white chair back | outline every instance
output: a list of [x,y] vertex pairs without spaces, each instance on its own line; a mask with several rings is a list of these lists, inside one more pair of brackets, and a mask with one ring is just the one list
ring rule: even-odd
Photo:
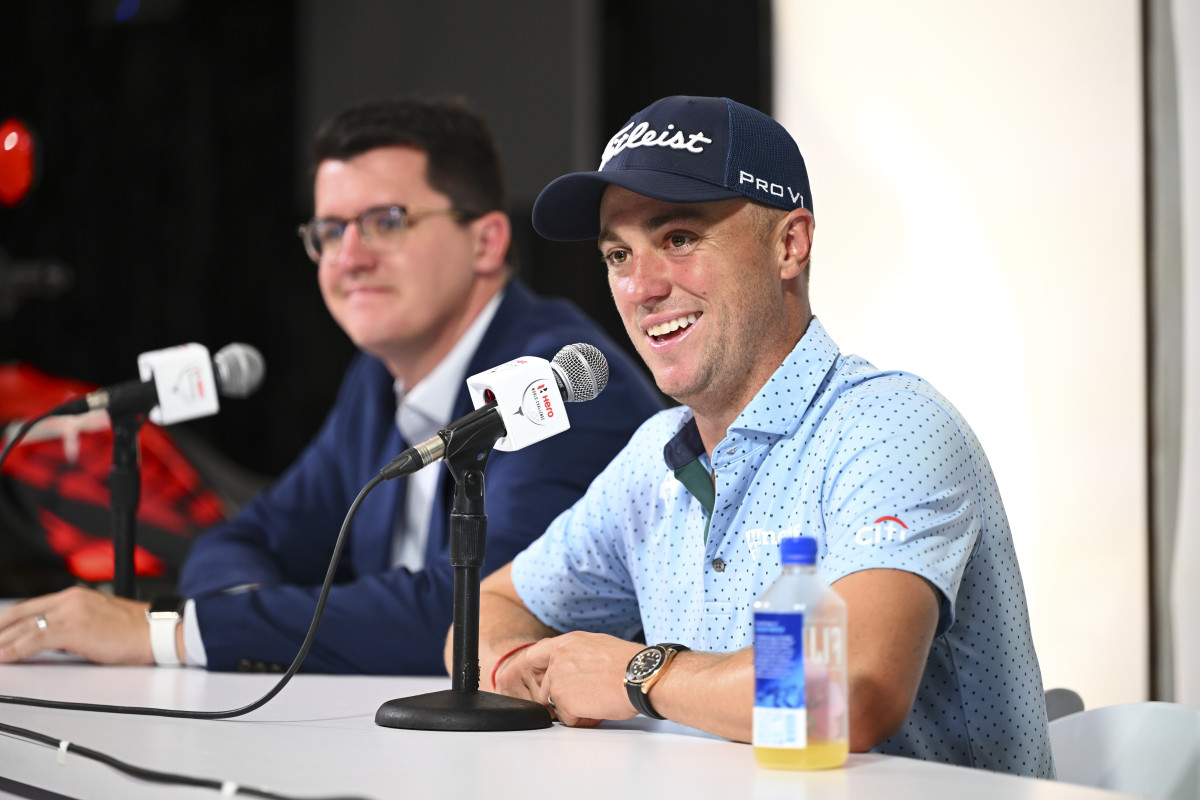
[[1200,800],[1200,712],[1179,704],[1160,702],[1143,702],[1102,707],[1070,714],[1051,721],[1049,731],[1058,779],[1063,781],[1164,800]]

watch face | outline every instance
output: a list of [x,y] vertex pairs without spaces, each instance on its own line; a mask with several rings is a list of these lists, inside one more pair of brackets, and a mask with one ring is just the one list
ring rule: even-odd
[[628,681],[636,683],[644,680],[655,673],[662,665],[666,654],[664,649],[658,646],[652,646],[641,651],[633,658],[627,667],[626,677]]

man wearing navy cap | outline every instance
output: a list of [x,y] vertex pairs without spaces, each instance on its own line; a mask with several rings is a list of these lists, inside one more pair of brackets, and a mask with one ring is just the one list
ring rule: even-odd
[[[484,582],[481,606],[481,668],[499,691],[546,704],[569,726],[645,715],[673,720],[733,739],[750,740],[753,694],[752,603],[780,574],[780,538],[802,534],[817,538],[820,572],[848,604],[850,747],[1042,777],[1053,777],[1040,672],[1031,637],[1023,588],[1007,521],[990,466],[974,434],[956,409],[928,383],[908,373],[880,371],[860,357],[842,354],[810,309],[808,286],[814,219],[807,170],[796,143],[781,125],[756,110],[724,98],[669,97],[636,114],[608,141],[598,171],[565,175],[547,186],[534,205],[533,222],[540,235],[557,240],[597,239],[617,309],[660,389],[684,405],[652,416],[580,499],[523,553]],[[667,650],[648,694],[624,683],[626,666],[646,647],[641,641]]]

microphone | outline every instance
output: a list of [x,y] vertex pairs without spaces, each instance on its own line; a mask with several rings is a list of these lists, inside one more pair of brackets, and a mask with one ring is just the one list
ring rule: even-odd
[[[380,471],[384,479],[388,480],[413,473],[458,451],[459,447],[478,441],[480,436],[494,439],[496,449],[514,451],[569,429],[565,408],[557,401],[582,402],[593,399],[607,386],[609,374],[608,364],[603,354],[591,344],[578,343],[563,347],[550,363],[539,357],[521,357],[468,378],[468,388],[476,410],[451,423],[436,435],[407,449]],[[557,386],[557,397],[549,388]]]
[[206,347],[194,343],[142,354],[139,358],[139,369],[142,379],[105,387],[59,406],[51,412],[52,416],[70,415],[105,409],[111,415],[149,412],[151,420],[160,425],[167,425],[217,413],[219,406],[217,394],[237,398],[249,397],[261,384],[265,374],[265,363],[258,349],[246,344],[232,342],[210,359]]

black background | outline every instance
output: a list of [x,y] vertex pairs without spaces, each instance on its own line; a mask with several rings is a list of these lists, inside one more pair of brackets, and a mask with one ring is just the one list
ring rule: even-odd
[[[622,0],[544,4],[489,4],[486,25],[460,29],[421,5],[374,0],[334,3],[263,0],[144,0],[132,19],[117,20],[117,0],[6,0],[0,4],[0,120],[16,116],[36,133],[39,157],[39,181],[21,204],[0,211],[0,267],[47,258],[73,270],[74,286],[56,298],[28,298],[0,323],[0,361],[26,361],[50,373],[102,384],[133,379],[141,352],[197,340],[214,350],[231,341],[251,342],[266,356],[267,380],[254,398],[224,403],[220,416],[176,426],[186,435],[203,439],[240,465],[266,476],[279,473],[321,424],[353,348],[323,308],[313,269],[293,231],[312,211],[305,149],[316,120],[380,85],[392,93],[459,93],[494,124],[507,163],[520,275],[538,291],[570,297],[625,343],[593,245],[545,243],[533,234],[527,219],[536,192],[519,179],[595,167],[604,142],[633,112],[669,94],[724,95],[770,112],[770,2],[645,3]],[[538,53],[513,49],[513,59],[531,60],[550,77],[584,53],[591,78],[572,99],[592,111],[599,131],[559,126],[566,105],[520,80],[504,81],[506,42],[537,42]],[[536,163],[520,148],[563,133],[585,143],[587,163]],[[423,64],[389,68],[387,58],[403,59],[420,41]],[[588,14],[589,23],[564,31],[561,13]],[[459,1],[450,12],[467,21],[475,4]],[[384,31],[362,23],[374,15],[389,21]]]

